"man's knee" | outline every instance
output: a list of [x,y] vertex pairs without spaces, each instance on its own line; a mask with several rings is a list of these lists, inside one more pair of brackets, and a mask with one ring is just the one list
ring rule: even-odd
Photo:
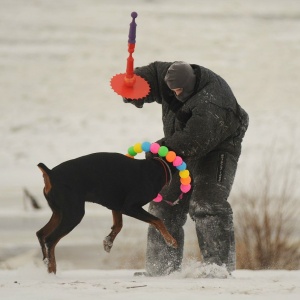
[[189,204],[187,199],[184,199],[179,202],[179,204],[172,206],[169,204],[165,202],[155,203],[156,202],[151,202],[149,206],[149,212],[162,220],[168,229],[170,229],[170,227],[181,227],[186,223]]
[[232,214],[232,209],[230,204],[227,200],[227,192],[218,191],[218,190],[212,187],[206,189],[208,190],[200,192],[194,191],[190,201],[189,208],[189,214],[193,221],[194,220],[204,217],[208,215],[228,215]]
[[210,215],[221,215],[223,214],[228,215],[232,213],[231,205],[227,202],[233,183],[237,166],[237,161],[233,156],[227,153],[217,152],[208,155],[207,157],[200,162],[194,175],[193,182],[193,190],[190,201],[189,213],[192,219],[203,216]]

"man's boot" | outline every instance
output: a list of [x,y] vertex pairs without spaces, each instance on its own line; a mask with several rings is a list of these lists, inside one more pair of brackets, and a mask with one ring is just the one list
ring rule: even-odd
[[235,270],[236,257],[235,246],[234,232],[232,215],[208,215],[201,218],[195,219],[197,236],[204,262],[210,264],[214,263],[221,266],[225,265],[229,273]]

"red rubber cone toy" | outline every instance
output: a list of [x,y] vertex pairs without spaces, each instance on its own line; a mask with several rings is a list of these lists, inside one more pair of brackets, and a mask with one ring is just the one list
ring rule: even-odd
[[136,11],[131,13],[132,21],[130,24],[128,44],[128,49],[129,55],[127,61],[126,73],[118,74],[113,77],[112,78],[110,83],[113,90],[122,97],[127,98],[133,100],[138,100],[143,98],[149,94],[150,90],[149,84],[146,80],[139,76],[134,73],[134,59],[132,55],[134,51],[135,47],[136,39],[136,26],[135,19],[137,15]]

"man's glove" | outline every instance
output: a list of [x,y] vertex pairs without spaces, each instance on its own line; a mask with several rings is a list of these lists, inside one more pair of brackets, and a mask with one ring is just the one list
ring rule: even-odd
[[129,103],[132,104],[138,108],[142,108],[144,104],[144,100],[143,99],[135,100],[128,98],[123,98],[123,102],[125,103]]

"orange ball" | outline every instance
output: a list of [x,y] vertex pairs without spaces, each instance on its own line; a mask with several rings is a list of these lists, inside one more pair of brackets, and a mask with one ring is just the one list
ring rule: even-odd
[[191,183],[191,177],[189,176],[185,178],[180,178],[180,182],[184,185],[187,185]]
[[176,153],[173,151],[169,151],[166,156],[166,160],[169,162],[173,162],[174,161],[176,157]]

